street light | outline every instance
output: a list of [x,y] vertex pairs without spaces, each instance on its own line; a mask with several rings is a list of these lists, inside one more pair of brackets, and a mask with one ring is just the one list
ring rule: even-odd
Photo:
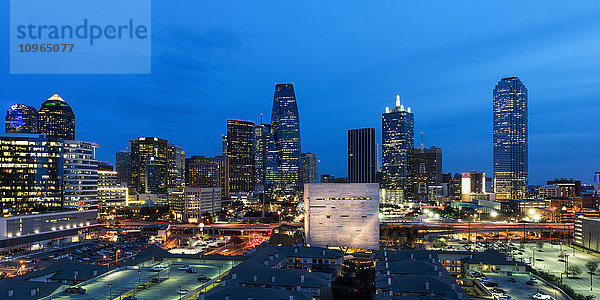
[[110,283],[108,284],[109,288],[109,296],[111,300],[112,298],[112,283]]

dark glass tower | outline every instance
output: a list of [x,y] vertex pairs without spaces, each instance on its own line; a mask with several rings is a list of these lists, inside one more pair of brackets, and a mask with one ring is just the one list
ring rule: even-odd
[[298,191],[299,185],[300,158],[301,150],[300,140],[299,117],[293,84],[276,84],[274,98],[271,120],[272,131],[280,181],[284,191],[294,193]]
[[252,121],[230,120],[227,120],[227,155],[229,167],[229,185],[231,193],[245,193],[252,192],[254,188],[254,182],[253,178],[254,170],[254,159],[252,146],[253,144],[253,133],[255,125]]
[[502,78],[493,90],[493,166],[495,190],[497,199],[522,199],[527,191],[528,177],[528,103],[527,90],[523,83],[516,77]]
[[253,138],[254,167],[254,190],[258,192],[264,191],[265,185],[266,164],[268,152],[268,143],[270,135],[270,124],[262,124],[262,115],[261,117],[261,124],[254,127]]
[[[159,194],[167,194],[167,188],[168,169],[167,162],[168,157],[167,150],[167,141],[156,137],[141,137],[136,140],[129,141],[130,155],[130,173],[129,186],[133,191],[138,193]],[[146,178],[149,174],[152,178]]]
[[385,190],[383,195],[383,202],[390,204],[399,204],[404,201],[407,186],[408,168],[408,153],[414,148],[414,115],[411,111],[410,107],[406,109],[400,103],[400,96],[396,96],[396,106],[392,109],[386,108],[386,112],[382,114],[382,150],[383,154],[382,161],[382,182],[381,186]]
[[15,104],[10,106],[7,112],[5,120],[5,132],[10,133],[38,133],[38,111],[33,107],[27,105],[21,104]]
[[413,150],[409,152],[409,168],[408,172],[409,178],[409,187],[406,194],[408,199],[424,201],[425,200],[433,200],[428,198],[430,187],[437,186],[441,186],[442,182],[442,148],[432,147],[428,149],[424,148],[413,149]]
[[75,116],[71,108],[58,94],[55,94],[44,102],[38,113],[38,120],[39,132],[44,134],[52,138],[61,138],[67,140],[75,140]]
[[359,129],[348,130],[348,177],[350,183],[372,183],[376,182],[376,156],[375,133],[375,128],[363,128]]

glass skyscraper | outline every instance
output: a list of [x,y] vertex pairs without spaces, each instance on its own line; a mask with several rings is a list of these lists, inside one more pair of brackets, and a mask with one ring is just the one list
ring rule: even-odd
[[493,90],[493,168],[496,199],[522,199],[527,191],[528,179],[528,114],[527,109],[528,105],[527,90],[523,83],[516,77],[502,78]]
[[253,178],[254,172],[253,139],[253,135],[255,123],[251,121],[231,120],[227,120],[227,154],[229,169],[229,187],[231,193],[248,193],[254,191],[254,182]]
[[38,133],[38,111],[33,107],[27,105],[21,104],[14,104],[9,107],[6,114],[5,123],[5,133]]
[[41,108],[38,113],[38,123],[39,133],[42,133],[51,138],[61,138],[67,140],[75,140],[75,116],[70,106],[57,94],[55,94],[43,103]]
[[362,128],[358,129],[348,130],[348,179],[350,183],[376,183],[376,155],[375,132],[375,128]]
[[276,84],[271,119],[271,128],[272,132],[280,182],[282,187],[285,192],[293,193],[297,192],[299,187],[300,159],[301,150],[300,140],[299,117],[293,84]]
[[407,187],[408,167],[408,155],[414,146],[414,115],[411,111],[410,107],[406,109],[400,103],[400,96],[396,95],[396,106],[392,109],[386,108],[386,112],[382,114],[382,181],[381,186],[383,190],[382,197],[382,202],[390,204],[399,204],[404,201]]
[[[151,194],[167,194],[167,180],[168,174],[167,157],[167,141],[156,137],[141,137],[136,140],[129,141],[130,159],[130,176],[128,185],[132,190],[132,192]],[[150,161],[149,170],[147,170],[146,163]],[[145,178],[149,173],[152,178]]]

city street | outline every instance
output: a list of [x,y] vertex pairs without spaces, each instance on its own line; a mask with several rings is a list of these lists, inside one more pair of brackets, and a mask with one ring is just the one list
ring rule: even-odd
[[[582,272],[577,278],[567,278],[563,273],[563,282],[574,289],[575,292],[584,295],[593,295],[598,296],[600,293],[600,275],[593,275],[593,291],[590,291],[590,276],[585,265],[588,261],[595,260],[600,262],[600,257],[594,256],[562,244],[562,250],[568,255],[568,262],[569,266],[577,266],[581,268]],[[561,250],[561,246],[545,243],[542,252],[535,250],[535,261],[532,265],[535,269],[547,272],[560,278],[561,273],[565,271],[565,262],[559,260],[559,254]],[[517,255],[516,260],[521,258],[533,260],[533,255],[532,251],[533,247],[537,247],[536,244],[525,244],[525,250],[523,256]],[[600,274],[600,271],[595,272]]]

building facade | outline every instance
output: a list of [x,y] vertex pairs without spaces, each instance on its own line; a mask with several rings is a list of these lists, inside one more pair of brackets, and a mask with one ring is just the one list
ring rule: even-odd
[[122,186],[128,186],[128,182],[130,179],[131,174],[130,169],[131,168],[130,161],[131,153],[127,151],[128,152],[117,152],[115,162],[115,170],[117,173],[117,183]]
[[183,194],[184,200],[181,214],[184,221],[192,223],[199,221],[204,213],[208,213],[212,216],[221,211],[221,188],[215,187],[185,187]]
[[313,183],[305,185],[304,197],[305,205],[305,230],[307,243],[316,247],[350,247],[379,250],[379,183]]
[[319,178],[318,167],[319,160],[314,153],[307,152],[301,154],[301,162],[302,166],[301,171],[301,184],[303,190],[304,184],[311,183],[315,183],[319,182]]
[[78,209],[97,209],[99,200],[98,197],[98,163],[94,156],[94,144],[87,142],[65,140],[63,150],[64,150],[63,159],[63,202],[65,208]]
[[38,113],[37,109],[31,106],[26,105],[22,104],[14,104],[9,107],[6,114],[5,123],[5,133],[38,133]]
[[127,187],[120,186],[118,179],[118,172],[113,170],[113,167],[105,163],[98,163],[98,189],[97,187],[98,194],[99,206],[102,208],[108,208],[123,207],[128,205],[129,196]]
[[186,186],[195,187],[201,186],[204,187],[220,187],[222,192],[222,198],[224,199],[228,198],[229,192],[229,170],[227,162],[228,162],[227,158],[223,156],[216,156],[207,158],[203,156],[194,156],[186,159]]
[[375,128],[362,128],[360,129],[348,130],[348,174],[349,182],[354,183],[376,183],[376,170],[377,164],[376,159]]
[[168,144],[167,149],[167,188],[170,189],[179,187],[183,187],[185,184],[185,152],[181,146],[174,145],[172,144]]
[[63,194],[63,140],[50,138],[40,134],[6,133],[0,135],[0,182],[0,208],[2,215],[14,215],[38,212],[58,211],[63,208],[62,198]]
[[[407,199],[413,200],[424,201],[429,200],[429,190],[442,185],[442,148],[432,147],[431,148],[413,149],[409,153],[408,159],[409,163],[408,172],[409,177],[407,193]],[[438,194],[437,192],[433,194]]]
[[294,193],[298,192],[299,184],[299,176],[301,164],[300,158],[301,150],[299,121],[299,117],[296,99],[293,84],[276,84],[271,119],[271,128],[274,141],[274,145],[280,182],[283,190],[288,193]]
[[227,153],[229,172],[229,189],[230,193],[248,193],[254,191],[254,181],[253,177],[254,171],[254,158],[252,149],[253,143],[254,122],[250,121],[232,120],[227,120]]
[[493,90],[493,166],[495,190],[498,199],[522,199],[527,191],[528,183],[528,100],[526,86],[516,77],[502,78]]
[[75,116],[71,108],[58,94],[55,94],[43,103],[42,106],[38,113],[38,127],[39,133],[42,133],[51,138],[59,138],[67,140],[75,140]]
[[400,96],[396,95],[396,106],[392,109],[386,108],[386,112],[382,114],[382,181],[381,185],[385,192],[385,196],[384,203],[393,204],[399,204],[403,202],[405,198],[405,192],[407,188],[408,178],[408,154],[414,147],[414,116],[409,106],[406,110],[400,102]]
[[[128,185],[132,192],[151,194],[161,194],[166,195],[167,191],[167,175],[168,171],[167,162],[167,140],[154,137],[141,137],[136,140],[129,141],[128,147],[130,151],[130,164],[129,166],[130,176],[128,180]],[[151,167],[150,165],[147,171],[146,162],[151,162]],[[151,174],[152,178],[146,178],[147,174]],[[151,187],[147,187],[147,183],[151,183]]]

